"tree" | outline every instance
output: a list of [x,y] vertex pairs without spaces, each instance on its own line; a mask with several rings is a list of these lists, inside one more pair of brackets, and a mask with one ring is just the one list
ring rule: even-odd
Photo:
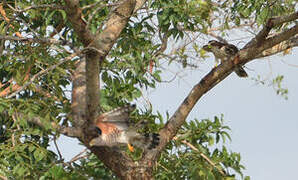
[[[1,118],[0,137],[0,174],[2,179],[18,178],[29,179],[83,179],[94,178],[109,179],[117,177],[121,179],[202,179],[234,179],[236,174],[243,175],[240,154],[228,151],[224,144],[226,138],[230,138],[228,132],[229,128],[223,124],[223,117],[185,122],[188,114],[203,95],[233,72],[235,66],[241,66],[253,60],[283,52],[287,52],[298,45],[298,12],[294,12],[297,4],[294,0],[282,1],[269,0],[253,1],[210,1],[197,0],[151,1],[136,0],[108,1],[49,0],[7,1],[0,3],[1,22],[0,51],[2,55],[0,73],[1,80],[0,105]],[[157,83],[163,83],[161,76],[163,63],[176,63],[186,68],[190,67],[195,68],[198,61],[206,57],[201,39],[211,36],[223,42],[231,30],[244,29],[256,33],[237,54],[214,68],[196,84],[174,114],[163,117],[160,113],[154,114],[150,108],[144,109],[139,108],[131,114],[132,121],[136,123],[145,120],[149,123],[139,131],[160,132],[160,143],[156,150],[129,152],[124,148],[90,147],[89,142],[94,136],[88,129],[99,114],[127,104],[142,96],[142,89],[155,88]],[[50,139],[56,141],[60,134],[76,138],[92,152],[89,156],[77,157],[65,163],[62,156],[47,149]],[[215,143],[223,144],[221,148],[212,147]],[[286,90],[279,88],[279,93],[285,94]],[[280,77],[274,82],[279,83]]]

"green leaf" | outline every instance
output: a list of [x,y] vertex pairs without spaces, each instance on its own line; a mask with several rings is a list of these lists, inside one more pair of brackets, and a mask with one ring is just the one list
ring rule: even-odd
[[37,162],[42,160],[45,156],[45,153],[44,155],[43,151],[39,148],[35,150],[33,154],[35,159]]

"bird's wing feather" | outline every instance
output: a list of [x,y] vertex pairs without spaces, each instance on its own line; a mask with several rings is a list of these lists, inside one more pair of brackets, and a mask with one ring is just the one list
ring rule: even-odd
[[124,123],[116,123],[102,122],[98,122],[97,121],[96,126],[101,130],[102,134],[106,134],[106,135],[114,133],[118,133],[119,132],[127,129],[129,127]]
[[117,108],[111,111],[107,112],[104,113],[99,116],[96,121],[107,122],[118,122],[129,121],[129,115],[135,108],[134,104],[133,106],[128,106]]

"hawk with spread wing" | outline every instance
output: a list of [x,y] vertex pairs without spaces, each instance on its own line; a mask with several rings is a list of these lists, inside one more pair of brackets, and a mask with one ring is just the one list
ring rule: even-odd
[[138,133],[136,127],[131,127],[129,123],[129,116],[130,112],[134,110],[136,106],[125,106],[102,114],[98,117],[95,123],[95,128],[97,132],[98,136],[90,141],[90,146],[106,146],[110,147],[119,146],[124,144],[128,145],[129,150],[133,152],[134,150],[133,146],[135,146],[144,149],[152,149],[156,147],[159,143],[159,134],[154,133],[150,133],[142,134]]
[[[235,45],[219,42],[220,41],[210,40],[207,45],[203,46],[203,48],[205,51],[212,52],[214,55],[217,62],[219,58],[221,61],[221,63],[228,60],[233,56],[237,54],[239,50],[238,49]],[[241,66],[237,66],[234,70],[236,74],[240,77],[247,77],[248,75],[245,70]]]

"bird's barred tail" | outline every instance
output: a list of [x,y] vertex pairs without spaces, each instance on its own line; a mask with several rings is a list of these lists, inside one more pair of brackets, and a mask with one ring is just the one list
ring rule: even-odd
[[155,148],[159,145],[160,139],[159,134],[155,133],[144,133],[146,134],[142,134],[140,138],[138,138],[133,141],[132,140],[132,145],[135,146],[136,146],[145,150],[150,150]]
[[245,77],[243,78],[248,77],[248,75],[244,69],[242,68],[244,67],[236,67],[238,68],[234,68],[236,69],[234,70],[236,74],[240,77]]
[[144,135],[145,139],[145,145],[146,149],[150,149],[148,150],[156,148],[159,144],[160,140],[159,134],[155,133],[147,133]]

